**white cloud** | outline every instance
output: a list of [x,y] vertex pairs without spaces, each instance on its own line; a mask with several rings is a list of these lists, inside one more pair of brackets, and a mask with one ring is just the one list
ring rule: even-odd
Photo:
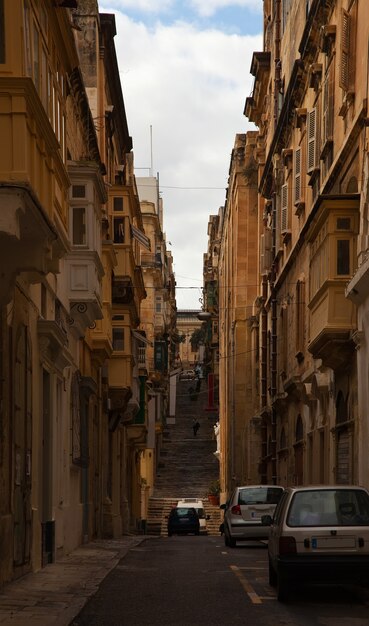
[[[180,23],[167,27],[158,22],[149,28],[142,23],[134,22],[122,13],[116,13],[117,36],[115,40],[129,128],[132,137],[136,168],[150,168],[150,124],[153,132],[153,173],[158,171],[164,204],[164,225],[173,255],[178,287],[188,286],[192,289],[177,289],[177,308],[200,307],[198,299],[201,294],[203,254],[207,249],[207,225],[210,214],[216,214],[224,201],[228,175],[229,161],[236,133],[245,132],[249,125],[243,113],[245,99],[251,92],[253,81],[249,71],[253,51],[262,49],[261,37],[227,35],[217,30],[199,31],[189,24]],[[148,171],[137,169],[136,175],[147,175]],[[205,187],[217,189],[192,189],[197,187]]]
[[245,8],[262,13],[262,0],[190,0],[190,4],[198,13],[200,16],[207,17],[214,15],[218,10],[226,8],[233,8],[237,7],[241,8]]
[[[176,0],[110,0],[109,4],[110,8],[119,11],[129,10],[137,12],[143,12],[152,14],[156,14],[163,13],[167,11],[175,4]],[[100,3],[99,2],[100,6],[104,3]]]

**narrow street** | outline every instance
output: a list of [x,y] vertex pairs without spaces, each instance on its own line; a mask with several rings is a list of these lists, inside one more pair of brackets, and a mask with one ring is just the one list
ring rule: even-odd
[[[247,624],[251,626],[367,626],[369,622],[369,603],[360,592],[340,587],[324,589],[305,588],[292,596],[288,604],[277,603],[275,591],[268,585],[267,554],[265,544],[256,542],[241,546],[233,550],[225,549],[221,538],[186,536],[145,540],[141,545],[131,549],[127,555],[105,579],[94,598],[89,602],[78,617],[71,622],[71,626],[229,626],[236,624]],[[144,589],[145,602],[141,602]]]

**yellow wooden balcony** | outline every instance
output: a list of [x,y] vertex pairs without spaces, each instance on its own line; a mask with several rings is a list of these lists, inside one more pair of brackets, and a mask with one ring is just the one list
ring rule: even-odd
[[358,229],[358,195],[348,195],[322,196],[317,204],[315,217],[307,237],[310,244],[310,297],[308,305],[310,312],[310,331],[308,348],[315,358],[322,359],[325,365],[335,368],[344,361],[353,350],[352,333],[356,328],[356,305],[345,297],[346,286],[353,273],[356,262],[356,240]]
[[0,179],[2,183],[0,193],[0,266],[7,266],[8,286],[4,281],[0,289],[0,298],[3,303],[8,300],[11,287],[17,274],[27,271],[27,278],[32,282],[37,282],[43,274],[58,271],[58,261],[67,251],[67,193],[69,185],[69,179],[60,154],[60,147],[31,78],[0,77],[0,136],[6,149],[0,151]]
[[356,327],[355,305],[345,297],[345,283],[340,284],[335,281],[327,281],[309,304],[310,314],[310,341],[308,348],[315,358],[321,358],[326,366],[336,367],[352,352],[353,346],[351,335]]

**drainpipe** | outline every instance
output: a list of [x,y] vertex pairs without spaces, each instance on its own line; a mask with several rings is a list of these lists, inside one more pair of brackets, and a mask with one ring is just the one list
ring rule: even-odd
[[[264,275],[262,282],[262,300],[263,302],[261,312],[261,408],[264,410],[267,405],[267,313],[265,308],[265,304],[267,297],[267,279]],[[263,484],[267,483],[266,463],[267,449],[267,430],[266,417],[262,415],[261,442],[261,457],[262,461],[261,476],[260,476],[262,485]]]
[[274,52],[275,67],[274,84],[274,131],[277,125],[279,113],[279,101],[281,78],[281,70],[280,47],[281,18],[281,0],[275,0],[275,29]]

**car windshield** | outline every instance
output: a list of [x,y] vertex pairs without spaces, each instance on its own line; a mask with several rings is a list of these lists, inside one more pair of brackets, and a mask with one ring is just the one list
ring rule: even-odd
[[286,524],[292,527],[307,526],[358,526],[369,525],[369,496],[365,491],[357,489],[329,489],[320,490],[316,489],[311,491],[307,490],[296,493],[293,498],[289,510]]
[[238,503],[239,505],[260,504],[277,504],[282,494],[283,490],[282,488],[265,487],[258,487],[256,488],[244,488],[239,491]]
[[196,512],[194,508],[187,508],[189,507],[184,508],[180,507],[182,508],[177,508],[172,511],[172,515],[179,517],[177,518],[186,517],[196,517]]

